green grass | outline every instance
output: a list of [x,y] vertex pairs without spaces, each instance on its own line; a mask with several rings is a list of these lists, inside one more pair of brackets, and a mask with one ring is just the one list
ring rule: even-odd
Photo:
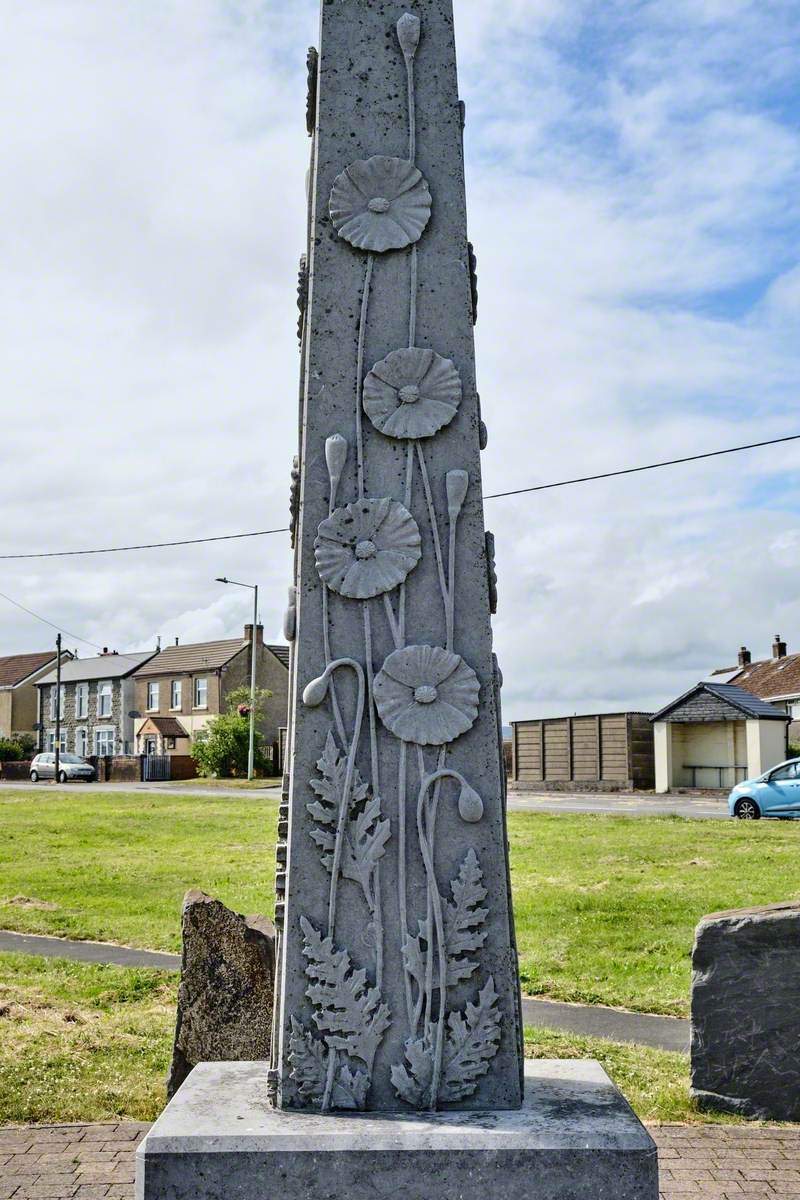
[[176,975],[155,971],[123,969],[0,953],[0,1124],[88,1121],[116,1119],[151,1120],[163,1108],[175,1015]]
[[[687,1012],[692,938],[695,924],[706,912],[800,897],[796,860],[800,843],[800,824],[516,813],[509,818],[514,895],[523,989],[530,994],[680,1015]],[[178,950],[180,905],[185,890],[198,886],[240,912],[271,912],[273,903],[273,854],[278,798],[246,793],[230,798],[184,794],[20,792],[9,788],[0,790],[0,926],[11,929],[109,941],[158,949]]]
[[[151,1120],[163,1109],[174,1026],[177,975],[160,972],[99,966],[0,953],[0,1124],[111,1120],[116,1119]],[[680,1121],[709,1120],[695,1111],[688,1099],[688,1062],[686,1056],[528,1028],[526,1032],[526,1053],[532,1057],[598,1057],[642,1119]]]
[[199,777],[199,776],[193,779],[171,781],[169,786],[184,789],[217,789],[251,791],[256,791],[281,785],[281,777],[272,777],[256,778],[249,780],[242,778]]

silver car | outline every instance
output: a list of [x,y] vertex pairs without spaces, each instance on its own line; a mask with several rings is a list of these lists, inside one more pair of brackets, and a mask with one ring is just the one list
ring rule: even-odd
[[[65,783],[69,780],[93,781],[95,777],[95,769],[86,759],[74,754],[62,752],[59,756],[58,782]],[[56,753],[43,753],[36,756],[31,762],[30,775],[30,780],[35,783],[40,779],[55,779],[56,765]]]

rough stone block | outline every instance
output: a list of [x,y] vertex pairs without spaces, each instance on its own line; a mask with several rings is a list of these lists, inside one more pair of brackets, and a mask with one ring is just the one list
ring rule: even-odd
[[266,1063],[201,1064],[194,1072],[140,1145],[137,1154],[136,1200],[264,1200],[273,1194],[284,1200],[375,1200],[458,1200],[500,1195],[505,1200],[579,1200],[658,1200],[658,1174],[655,1144],[597,1062],[539,1060],[526,1063],[524,1104],[521,1110],[423,1114],[326,1114],[274,1109],[266,1102]]
[[261,1059],[269,1055],[272,1023],[275,950],[275,930],[271,921],[261,916],[243,917],[232,912],[221,903],[199,891],[190,891],[185,896],[182,913],[183,951],[173,1058],[167,1085],[168,1097],[172,1097],[196,1064],[201,1062]]
[[701,1106],[761,1119],[797,1121],[800,1114],[800,903],[785,903],[708,915],[697,926],[693,955],[691,1031],[691,1093]]

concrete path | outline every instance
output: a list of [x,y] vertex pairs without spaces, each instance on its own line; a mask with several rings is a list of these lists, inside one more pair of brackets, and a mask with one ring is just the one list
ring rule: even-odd
[[[648,1127],[658,1147],[660,1175],[660,1200],[795,1200],[800,1191],[800,1129],[793,1127],[655,1124]],[[148,1127],[141,1123],[120,1123],[0,1128],[0,1200],[134,1200],[134,1152]]]
[[621,816],[660,816],[673,815],[691,818],[708,819],[729,819],[727,800],[723,798],[679,794],[655,796],[651,793],[541,793],[509,791],[508,806],[510,811],[561,813],[597,813]]
[[[604,1007],[561,1003],[547,1000],[524,998],[523,1003],[523,1017],[525,1024],[619,1041],[632,1042],[657,1048],[687,1052],[689,1040],[689,1022],[677,1018],[631,1013]],[[153,968],[172,971],[180,970],[181,960],[179,955],[119,946],[113,944],[72,940],[0,930],[0,951],[21,953],[90,963],[129,967]]]

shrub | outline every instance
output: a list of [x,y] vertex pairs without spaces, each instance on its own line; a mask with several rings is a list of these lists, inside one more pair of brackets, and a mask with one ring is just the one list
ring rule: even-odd
[[0,762],[4,762],[21,761],[23,757],[23,748],[16,739],[0,738]]
[[[190,752],[195,761],[199,776],[236,777],[247,775],[249,748],[249,719],[235,712],[221,715],[210,720],[205,728],[197,733],[192,742]],[[262,735],[255,730],[254,764],[256,771],[263,771],[267,764],[264,753]]]

